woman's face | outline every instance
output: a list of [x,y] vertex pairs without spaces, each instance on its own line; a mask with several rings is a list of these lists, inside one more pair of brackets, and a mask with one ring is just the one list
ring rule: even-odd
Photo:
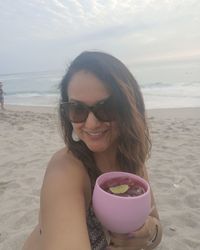
[[[96,152],[103,152],[107,150],[114,149],[116,145],[118,136],[118,129],[116,121],[107,122],[101,121],[90,111],[87,118],[84,122],[76,123],[72,123],[73,128],[76,133],[80,139],[84,142],[91,151]],[[102,81],[97,78],[94,74],[82,70],[74,74],[69,83],[68,88],[68,98],[70,102],[80,102],[89,106],[92,106],[108,98],[110,95],[109,91],[106,88]]]

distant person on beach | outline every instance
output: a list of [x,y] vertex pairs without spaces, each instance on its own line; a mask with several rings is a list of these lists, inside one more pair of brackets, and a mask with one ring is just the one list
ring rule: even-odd
[[4,110],[5,109],[4,106],[4,97],[3,84],[4,83],[0,82],[0,97],[1,109]]
[[48,164],[41,191],[39,220],[38,224],[25,243],[23,250],[39,249],[44,250],[103,250],[107,249],[114,250],[126,250],[153,249],[160,243],[162,235],[162,229],[152,190],[151,191],[152,210],[145,223],[140,229],[133,233],[123,235],[110,232],[103,228],[95,216],[92,206],[92,194],[95,182],[98,176],[103,173],[113,171],[121,171],[135,173],[148,181],[148,175],[145,163],[149,155],[151,146],[146,119],[145,108],[142,95],[138,84],[133,76],[123,63],[111,55],[101,52],[92,52],[88,51],[80,54],[70,65],[60,84],[60,98],[59,111],[63,137],[66,147],[55,153]]

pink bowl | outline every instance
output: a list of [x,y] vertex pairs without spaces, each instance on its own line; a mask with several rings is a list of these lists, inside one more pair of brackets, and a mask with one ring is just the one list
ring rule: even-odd
[[[101,175],[97,178],[93,193],[92,199],[94,212],[96,216],[103,226],[108,230],[115,233],[124,234],[136,231],[138,229],[144,224],[150,212],[151,208],[151,202],[150,187],[147,181],[140,177],[136,175],[130,173],[122,172],[109,172]],[[110,179],[116,178],[117,177],[128,177],[132,179],[141,184],[141,186],[145,188],[145,193],[141,195],[132,197],[123,197],[114,195],[107,192],[103,190],[100,186],[101,184]]]

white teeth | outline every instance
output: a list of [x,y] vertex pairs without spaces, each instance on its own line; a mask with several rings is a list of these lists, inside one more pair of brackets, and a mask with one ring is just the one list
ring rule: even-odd
[[86,132],[90,135],[93,136],[97,136],[102,134],[104,132],[94,132],[96,133],[92,132]]
[[102,133],[87,133],[90,135],[95,135],[93,136],[97,135],[100,135]]

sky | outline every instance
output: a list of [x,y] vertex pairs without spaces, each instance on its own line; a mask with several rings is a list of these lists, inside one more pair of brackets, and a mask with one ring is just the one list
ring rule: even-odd
[[141,81],[200,81],[200,0],[94,0],[0,0],[0,74],[54,70],[64,70],[69,63],[80,53],[85,50],[95,50],[107,52],[115,56],[124,62],[136,76]]

